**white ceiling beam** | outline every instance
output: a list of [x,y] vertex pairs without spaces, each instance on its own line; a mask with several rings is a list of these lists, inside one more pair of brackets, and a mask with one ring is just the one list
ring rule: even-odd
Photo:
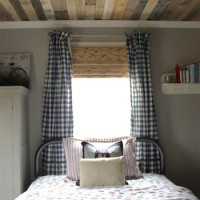
[[191,22],[185,21],[145,21],[123,20],[73,20],[53,20],[49,21],[16,21],[4,22],[0,22],[0,30],[3,29],[33,29],[42,28],[40,29],[47,28],[189,28],[187,29],[192,28],[199,29],[200,27],[200,22],[198,21],[189,21]]

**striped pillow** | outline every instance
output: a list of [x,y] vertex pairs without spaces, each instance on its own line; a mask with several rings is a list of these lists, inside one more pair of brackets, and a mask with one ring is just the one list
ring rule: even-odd
[[67,169],[67,178],[68,178],[75,181],[75,180],[79,180],[80,176],[79,159],[83,158],[82,147],[81,142],[86,141],[84,142],[97,143],[109,143],[121,141],[123,142],[124,163],[124,170],[126,179],[137,178],[143,177],[142,176],[142,174],[136,164],[135,153],[135,138],[130,136],[126,136],[128,137],[107,138],[96,138],[80,139],[76,139],[72,137],[68,137],[63,139],[63,144],[65,152]]

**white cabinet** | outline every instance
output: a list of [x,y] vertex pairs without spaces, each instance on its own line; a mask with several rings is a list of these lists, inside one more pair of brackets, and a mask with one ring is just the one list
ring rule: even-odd
[[175,83],[175,78],[176,80],[175,74],[163,74],[161,78],[161,89],[164,94],[200,94],[200,83]]
[[0,89],[0,200],[13,200],[21,193],[26,189],[28,181],[29,176],[28,161],[28,98],[29,90],[21,86],[1,86]]

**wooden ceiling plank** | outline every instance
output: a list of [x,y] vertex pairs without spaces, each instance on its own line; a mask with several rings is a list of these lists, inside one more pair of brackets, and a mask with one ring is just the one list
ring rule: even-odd
[[22,21],[29,21],[29,19],[26,13],[21,5],[22,4],[18,1],[14,0],[9,0],[12,5],[12,6],[15,10]]
[[134,11],[136,7],[137,5],[138,7],[138,2],[139,4],[140,0],[129,0],[127,5],[126,10],[128,10],[134,12]]
[[96,5],[85,5],[85,19],[88,20],[94,20],[95,18]]
[[103,17],[101,17],[105,20],[109,20],[111,18],[112,12],[114,6],[115,0],[105,0],[104,10],[103,13]]
[[66,2],[65,0],[51,0],[51,3],[54,11],[60,12],[61,11],[67,11],[67,7]]
[[69,19],[68,14],[68,12],[66,11],[54,11],[55,16],[56,20],[68,20]]
[[137,5],[138,5],[139,1],[140,0],[129,0],[126,8],[125,11],[123,18],[125,20],[131,20],[133,14]]
[[190,2],[186,7],[175,19],[175,20],[179,21],[184,20],[185,16],[186,18],[188,14],[189,15],[190,12],[192,12],[192,10],[196,8],[198,5],[199,7],[200,1],[198,0],[192,0],[194,1],[190,1]]
[[197,13],[192,19],[192,21],[200,21],[200,13]]
[[119,1],[115,1],[115,2],[112,13],[111,18],[111,19],[116,20],[122,19],[125,13],[126,8],[128,4],[128,0],[117,0]]
[[8,10],[5,10],[5,9],[1,3],[0,4],[0,20],[1,22],[6,21],[12,21],[13,20],[11,15],[6,11]]
[[68,15],[66,1],[64,0],[51,0],[51,2],[54,12],[56,20],[66,20],[68,19]]
[[97,20],[101,20],[103,18],[103,14],[105,2],[105,0],[96,0],[96,8],[95,19]]
[[160,0],[149,0],[146,5],[143,11],[141,16],[140,16],[139,20],[147,20],[156,6],[159,1]]
[[168,18],[171,13],[172,11],[173,13],[173,8],[176,9],[174,8],[178,5],[179,1],[180,0],[173,0],[167,7],[165,11],[162,15],[160,19],[161,20],[168,20]]
[[167,8],[169,5],[173,0],[160,0],[157,4],[153,11],[149,17],[148,20],[160,20],[164,13],[166,12]]
[[85,8],[85,0],[76,0],[76,4],[77,14],[77,18],[80,20],[84,20],[85,18],[86,9]]
[[187,16],[187,17],[184,18],[184,21],[193,21],[193,18],[198,15],[199,12],[200,14],[200,4],[196,6]]
[[47,18],[42,7],[40,0],[31,0],[31,2],[39,19],[40,20],[47,20]]
[[171,20],[175,18],[181,11],[183,9],[181,5],[180,5],[182,2],[182,0],[173,0],[168,6],[165,12],[162,16],[160,20]]
[[135,9],[131,19],[134,20],[139,20],[140,17],[142,13],[145,8],[145,7],[148,2],[148,0],[140,0]]
[[47,0],[40,0],[42,6],[45,14],[47,18],[47,20],[55,20],[55,16],[54,11],[52,6],[51,1]]
[[0,2],[4,8],[11,16],[14,21],[20,21],[21,20],[17,13],[10,2],[8,0],[4,1],[6,0],[0,0]]
[[126,11],[125,12],[123,18],[123,20],[131,20],[133,14],[134,13],[128,10]]
[[71,20],[77,20],[77,14],[76,1],[74,0],[66,0],[68,13],[70,21]]
[[20,3],[26,14],[30,21],[34,21],[38,20],[37,14],[36,13],[34,9],[30,0],[19,0]]
[[178,4],[177,8],[175,8],[175,9],[171,14],[171,16],[170,14],[168,19],[171,21],[178,21],[176,19],[178,15],[179,17],[180,13],[182,13],[184,11],[187,6],[187,4],[184,4],[188,2],[188,1],[181,2],[180,0],[179,6]]
[[181,0],[173,0],[169,5],[167,8],[167,11],[170,12],[174,12],[178,6],[181,2]]

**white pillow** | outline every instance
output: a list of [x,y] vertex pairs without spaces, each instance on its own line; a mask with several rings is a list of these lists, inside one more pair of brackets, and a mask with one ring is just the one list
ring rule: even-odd
[[119,156],[121,157],[102,158],[90,159],[80,159],[79,163],[80,165],[80,186],[82,187],[95,186],[110,186],[123,185],[125,184],[124,165],[124,161],[123,156]]

